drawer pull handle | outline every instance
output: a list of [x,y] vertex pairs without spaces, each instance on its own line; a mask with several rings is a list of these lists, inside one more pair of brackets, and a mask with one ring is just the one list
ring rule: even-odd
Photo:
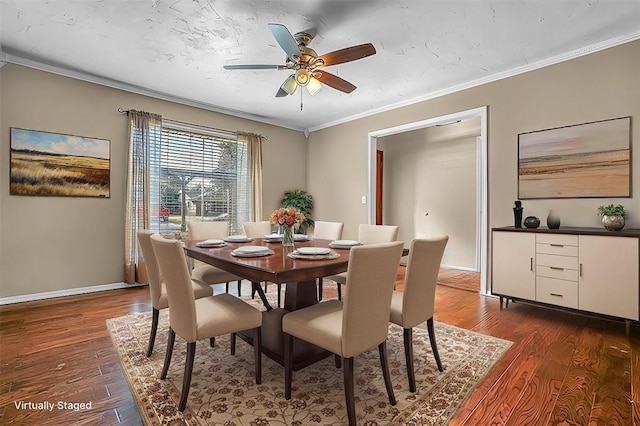
[[530,258],[530,271],[533,271],[533,258]]
[[564,247],[564,245],[562,244],[550,244],[551,247]]
[[559,297],[563,297],[563,295],[554,293],[550,293],[551,296]]
[[582,265],[580,262],[579,267],[579,276],[582,277]]
[[559,267],[555,267],[551,266],[549,268],[553,270],[564,270],[564,268]]

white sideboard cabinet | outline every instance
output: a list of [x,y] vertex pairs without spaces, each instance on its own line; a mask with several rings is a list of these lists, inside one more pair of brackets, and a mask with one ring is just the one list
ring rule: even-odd
[[636,321],[640,320],[640,230],[625,230],[616,232],[595,228],[562,228],[557,230],[505,227],[492,229],[492,293],[500,297],[501,309],[505,298],[507,308],[509,300],[527,300],[625,319],[628,331],[631,320]]

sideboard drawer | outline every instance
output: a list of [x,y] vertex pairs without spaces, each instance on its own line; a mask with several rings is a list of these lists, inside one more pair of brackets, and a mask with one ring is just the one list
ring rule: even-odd
[[578,270],[573,269],[559,268],[555,268],[547,266],[542,265],[538,265],[536,268],[536,277],[543,277],[559,279],[577,282],[579,278]]
[[578,270],[578,258],[569,256],[561,256],[542,254],[536,254],[536,266],[548,266],[553,268],[568,269]]
[[536,246],[536,254],[545,254],[567,256],[578,257],[578,248],[577,246],[561,244],[537,243]]
[[578,283],[573,281],[569,281],[558,279],[542,277],[538,277],[536,284],[536,301],[572,308],[578,308]]
[[569,245],[578,246],[578,235],[564,234],[557,234],[538,233],[536,236],[536,242],[539,243],[555,244],[562,245]]

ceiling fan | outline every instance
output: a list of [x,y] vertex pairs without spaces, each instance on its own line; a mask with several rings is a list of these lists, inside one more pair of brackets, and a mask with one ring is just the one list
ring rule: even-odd
[[335,75],[325,71],[320,68],[348,62],[366,57],[376,53],[375,47],[370,43],[353,46],[328,53],[320,56],[312,49],[307,47],[314,37],[307,32],[298,32],[293,36],[283,24],[268,23],[268,26],[278,43],[287,55],[285,65],[226,65],[222,68],[229,70],[250,70],[267,69],[288,70],[295,71],[284,82],[276,93],[276,97],[282,97],[293,94],[298,86],[306,87],[308,92],[313,96],[322,88],[322,83],[333,88],[346,93],[350,93],[357,88],[349,82]]

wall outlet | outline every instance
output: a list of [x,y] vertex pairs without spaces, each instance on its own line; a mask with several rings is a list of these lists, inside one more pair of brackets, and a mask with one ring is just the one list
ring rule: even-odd
[[366,204],[366,196],[362,196],[361,201],[362,204]]

